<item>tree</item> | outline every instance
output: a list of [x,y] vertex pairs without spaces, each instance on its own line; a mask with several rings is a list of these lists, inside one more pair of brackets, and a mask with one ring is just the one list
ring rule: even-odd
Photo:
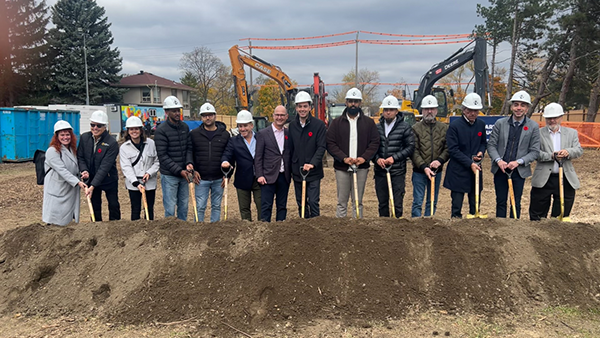
[[268,117],[271,122],[272,120],[272,114],[274,111],[275,107],[282,104],[281,95],[282,95],[281,90],[279,86],[275,80],[267,78],[263,76],[259,76],[255,81],[260,87],[256,95],[254,106],[254,113],[260,116],[264,116]]
[[47,9],[44,0],[39,3],[35,0],[17,0],[7,1],[0,1],[0,106],[11,106],[22,103],[37,104],[44,104],[43,94],[47,82],[45,68],[47,45],[46,26],[48,22]]
[[122,59],[117,48],[111,49],[113,38],[109,29],[111,25],[105,15],[105,10],[94,1],[68,0],[59,0],[52,8],[52,21],[55,27],[50,30],[50,54],[53,60],[53,64],[51,68],[54,97],[54,101],[62,103],[81,104],[86,103],[86,84],[85,73],[87,65],[90,104],[98,104],[119,102],[124,91],[111,85],[120,82],[121,76],[117,74],[121,71]]
[[196,47],[192,52],[184,53],[180,61],[180,68],[184,74],[194,77],[196,83],[195,87],[201,104],[205,102],[210,102],[216,107],[221,107],[217,111],[231,114],[236,110],[232,108],[235,104],[235,98],[233,90],[233,81],[231,75],[231,69],[223,64],[223,62],[208,48],[204,46],[200,47]]
[[[197,90],[195,90],[190,92],[190,111],[192,116],[195,116],[199,110],[202,104],[199,97]],[[180,78],[180,82],[185,85],[196,89],[198,85],[198,82],[194,75],[190,72],[185,72],[183,77]]]
[[[365,68],[359,70],[358,77],[358,88],[361,92],[363,98],[362,103],[362,107],[370,107],[373,111],[377,111],[381,101],[378,95],[379,86],[376,84],[372,84],[379,82],[379,73],[376,71],[370,71]],[[346,84],[342,86],[341,90],[332,93],[336,103],[340,103],[345,102],[345,95],[348,90],[354,87],[355,75],[355,71],[353,70],[344,75],[341,81]]]

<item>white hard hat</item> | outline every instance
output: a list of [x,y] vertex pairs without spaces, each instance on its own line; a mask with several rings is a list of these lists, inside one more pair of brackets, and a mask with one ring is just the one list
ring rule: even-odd
[[126,122],[126,128],[141,127],[139,128],[143,127],[143,124],[140,118],[135,116],[132,116],[128,118]]
[[398,99],[392,95],[388,95],[390,96],[385,97],[381,104],[380,108],[392,108],[399,109],[400,107]]
[[476,93],[470,93],[464,98],[461,105],[469,109],[476,110],[480,110],[483,108],[482,101],[481,97]]
[[93,122],[106,125],[108,124],[108,118],[107,113],[101,110],[96,110],[98,111],[95,111],[91,114],[90,121]]
[[544,109],[543,117],[546,118],[553,118],[562,116],[564,113],[563,107],[560,104],[556,103],[551,103],[547,105],[546,105]]
[[62,130],[71,129],[71,130],[73,129],[69,122],[62,120],[60,120],[56,122],[54,126],[54,133],[55,133]]
[[512,96],[511,100],[511,103],[517,101],[524,102],[530,105],[531,105],[531,100],[530,95],[526,92],[522,90],[517,92]]
[[307,102],[312,103],[312,100],[311,95],[304,91],[300,91],[296,94],[295,99],[295,104],[297,104],[303,102]]
[[351,89],[347,91],[345,98],[346,99],[357,99],[362,101],[362,95],[361,91],[357,88],[351,88]]
[[179,100],[174,96],[168,96],[164,101],[163,105],[163,109],[172,109],[181,108],[183,107]]
[[438,102],[435,96],[431,95],[428,95],[424,97],[421,104],[421,108],[438,108]]
[[202,115],[204,113],[212,113],[216,114],[216,111],[213,105],[207,102],[208,103],[204,103],[200,108],[200,115]]
[[241,110],[237,115],[236,122],[240,124],[253,123],[253,117],[251,113],[249,111],[245,110]]

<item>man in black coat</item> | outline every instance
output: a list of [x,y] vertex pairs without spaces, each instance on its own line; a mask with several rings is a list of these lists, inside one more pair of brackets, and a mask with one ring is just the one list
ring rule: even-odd
[[175,215],[175,208],[177,205],[177,218],[187,221],[189,197],[188,175],[193,171],[191,141],[188,136],[189,132],[189,128],[187,124],[181,121],[180,115],[182,106],[179,100],[174,96],[170,96],[165,99],[163,106],[166,115],[165,121],[158,126],[156,130],[154,139],[159,159],[161,178],[161,185],[163,196],[163,204],[165,211],[165,217],[170,217]]
[[79,169],[83,180],[88,180],[88,187],[85,192],[87,196],[91,197],[92,205],[96,221],[102,221],[102,201],[101,197],[102,191],[104,191],[108,202],[109,214],[109,220],[121,220],[120,207],[118,196],[118,174],[116,166],[116,158],[119,152],[119,147],[114,137],[110,135],[107,129],[108,121],[108,115],[104,112],[99,110],[92,113],[90,120],[90,131],[81,135],[77,153]]
[[209,103],[204,103],[200,109],[200,113],[203,123],[198,127],[190,132],[195,172],[194,182],[199,186],[195,189],[195,196],[197,205],[198,221],[203,222],[209,194],[211,198],[211,206],[210,223],[220,221],[221,207],[221,202],[223,194],[223,173],[221,169],[221,159],[230,138],[230,135],[225,124],[216,120],[216,109]]
[[394,203],[394,211],[397,218],[401,217],[403,213],[403,200],[405,192],[406,161],[411,156],[414,151],[415,146],[414,135],[411,128],[398,113],[400,106],[397,98],[390,95],[384,99],[381,106],[383,113],[377,126],[380,137],[380,145],[378,151],[373,158],[374,168],[375,189],[379,204],[379,217],[390,217],[389,206],[389,189],[386,175],[388,167],[390,172]]
[[243,110],[238,113],[236,121],[239,133],[230,139],[224,152],[221,158],[222,162],[221,166],[227,171],[233,165],[235,168],[235,174],[234,185],[237,189],[238,203],[242,220],[252,221],[251,204],[252,197],[253,195],[258,217],[260,220],[261,200],[261,189],[254,171],[254,160],[257,142],[253,129],[254,126],[252,114],[247,110]]
[[301,91],[296,94],[295,101],[297,116],[289,125],[289,133],[292,156],[292,175],[294,182],[295,193],[297,202],[299,209],[299,215],[302,216],[302,175],[306,175],[305,218],[315,217],[320,215],[319,201],[320,201],[320,181],[324,177],[322,161],[326,148],[326,130],[325,123],[311,115],[312,104],[312,100],[309,94],[305,91]]
[[464,99],[462,103],[463,116],[457,119],[450,124],[446,137],[446,141],[450,158],[444,180],[444,187],[451,190],[452,208],[451,218],[462,218],[461,211],[465,193],[468,193],[469,209],[469,214],[475,214],[475,174],[479,175],[480,185],[480,192],[483,188],[481,165],[477,163],[482,160],[487,146],[485,124],[482,120],[477,119],[479,112],[483,107],[481,98],[475,93],[470,93]]

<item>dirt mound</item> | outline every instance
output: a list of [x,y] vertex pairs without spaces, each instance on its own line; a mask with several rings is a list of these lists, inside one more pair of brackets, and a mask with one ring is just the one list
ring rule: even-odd
[[217,224],[196,225],[172,219],[131,222],[125,221],[76,225],[63,228],[32,225],[5,232],[0,238],[0,313],[76,314],[95,316],[126,323],[169,322],[194,317],[207,326],[225,320],[252,327],[283,320],[302,322],[315,319],[388,319],[401,317],[408,312],[436,309],[457,313],[503,314],[548,305],[565,305],[596,309],[600,304],[600,225],[549,222],[535,223],[495,219],[448,221],[434,219],[402,220],[376,219],[353,221],[322,217],[308,221],[295,220],[279,223],[222,222]]

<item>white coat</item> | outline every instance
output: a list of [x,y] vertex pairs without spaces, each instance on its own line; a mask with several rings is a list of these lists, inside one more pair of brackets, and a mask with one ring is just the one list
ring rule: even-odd
[[119,151],[120,165],[125,178],[126,188],[129,190],[133,190],[138,191],[138,188],[133,186],[133,182],[137,181],[141,182],[141,178],[147,173],[151,176],[145,185],[147,190],[155,190],[157,186],[157,173],[159,169],[159,162],[155,144],[153,140],[147,137],[142,155],[135,167],[132,167],[133,162],[138,158],[139,151],[132,142],[131,139],[122,144]]
[[44,179],[44,186],[43,209],[42,220],[46,223],[64,226],[68,224],[72,221],[79,222],[80,204],[80,188],[78,185],[79,179],[78,177],[79,171],[77,159],[73,153],[66,147],[62,144],[60,153],[53,147],[49,147],[45,155],[45,170],[48,172]]

